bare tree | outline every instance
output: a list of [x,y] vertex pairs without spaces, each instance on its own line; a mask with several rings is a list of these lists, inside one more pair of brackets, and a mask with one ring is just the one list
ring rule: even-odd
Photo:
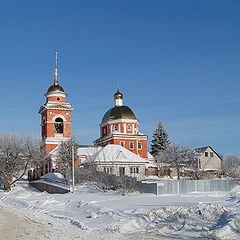
[[72,166],[72,148],[73,146],[74,154],[74,163],[77,159],[77,152],[78,146],[77,144],[74,136],[71,137],[71,138],[65,141],[62,141],[59,147],[58,151],[59,163],[58,162],[60,169],[61,173],[63,174],[66,179],[66,180],[70,180],[72,177],[72,170],[71,172]]
[[231,177],[236,178],[240,177],[240,158],[236,156],[231,154],[232,155],[226,155],[222,163],[222,169],[224,173]]
[[196,164],[195,155],[193,149],[187,146],[183,146],[179,144],[174,143],[170,145],[162,152],[159,152],[155,158],[158,165],[161,166],[162,163],[166,163],[170,165],[171,167],[175,167],[177,170],[177,177],[179,181],[180,179],[180,171],[182,167],[192,167]]
[[39,141],[31,136],[20,136],[16,134],[7,134],[3,135],[0,135],[0,178],[3,184],[6,191],[10,191],[12,185],[23,177],[26,172],[29,161],[40,158],[40,148]]

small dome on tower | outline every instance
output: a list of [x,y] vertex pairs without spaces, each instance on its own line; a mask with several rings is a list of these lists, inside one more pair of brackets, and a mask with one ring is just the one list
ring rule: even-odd
[[123,95],[119,90],[119,88],[115,94],[114,93],[114,97],[115,101],[117,99],[123,99]]
[[58,85],[53,84],[53,85],[49,87],[47,93],[54,92],[64,92],[64,90],[61,86],[57,84]]

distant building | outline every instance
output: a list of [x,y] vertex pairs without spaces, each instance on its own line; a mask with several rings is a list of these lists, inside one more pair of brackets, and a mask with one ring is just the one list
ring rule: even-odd
[[197,165],[199,169],[207,171],[208,170],[221,170],[222,159],[218,154],[218,153],[213,150],[212,147],[208,146],[204,147],[194,149],[195,153],[197,157]]

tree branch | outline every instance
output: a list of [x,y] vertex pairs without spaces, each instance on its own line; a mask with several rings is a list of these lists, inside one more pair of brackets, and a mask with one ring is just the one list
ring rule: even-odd
[[12,185],[23,177],[27,169],[27,168],[29,161],[27,161],[23,172],[21,175],[12,182],[11,181],[10,186]]

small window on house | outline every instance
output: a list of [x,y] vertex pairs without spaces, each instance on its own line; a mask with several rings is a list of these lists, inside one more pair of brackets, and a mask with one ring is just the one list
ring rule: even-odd
[[124,141],[121,141],[120,144],[123,148],[124,146]]
[[210,157],[213,157],[213,152],[210,152]]
[[64,133],[63,132],[63,119],[59,118],[56,118],[55,123],[55,133],[60,134]]
[[116,126],[114,126],[114,131],[117,131],[118,129],[118,127]]
[[129,144],[130,149],[134,149],[134,144],[135,143],[131,142]]
[[205,152],[205,157],[208,157],[208,152]]
[[131,167],[130,169],[130,173],[133,174],[138,174],[139,172],[139,168],[137,167]]
[[142,143],[140,142],[138,142],[138,149],[142,149]]
[[112,174],[112,168],[110,167],[104,167],[104,172],[107,174]]
[[105,135],[106,133],[106,129],[105,127],[103,131],[104,133]]
[[130,131],[131,131],[131,125],[127,125],[127,130]]

